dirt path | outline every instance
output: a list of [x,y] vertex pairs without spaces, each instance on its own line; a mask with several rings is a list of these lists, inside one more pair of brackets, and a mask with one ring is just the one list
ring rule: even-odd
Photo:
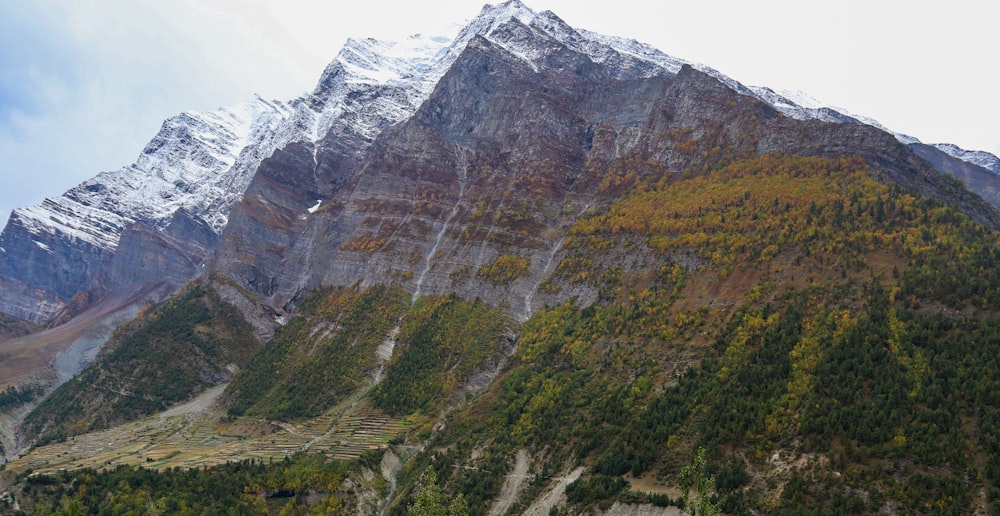
[[214,407],[219,397],[223,393],[228,383],[210,388],[193,400],[183,404],[175,406],[160,414],[160,418],[165,418],[187,414],[204,412]]
[[497,499],[491,508],[489,516],[500,516],[506,513],[509,508],[513,504],[521,490],[520,487],[524,482],[528,475],[529,464],[527,452],[524,448],[517,452],[514,468],[507,476]]
[[545,516],[549,514],[551,509],[565,502],[565,491],[567,486],[578,479],[586,468],[581,466],[575,469],[569,474],[564,477],[556,479],[554,486],[533,504],[524,514],[526,516]]

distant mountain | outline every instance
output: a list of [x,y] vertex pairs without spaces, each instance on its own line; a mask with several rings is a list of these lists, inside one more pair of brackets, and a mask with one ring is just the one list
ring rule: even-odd
[[1000,174],[1000,158],[988,152],[982,151],[969,151],[961,148],[953,144],[934,144],[934,147],[951,156],[986,169],[998,174]]
[[[384,125],[398,120],[414,109],[428,87],[425,78],[417,75],[448,40],[414,38],[399,45],[371,40],[349,41],[336,60],[328,67],[314,92],[287,103],[254,98],[241,105],[205,114],[187,113],[168,119],[134,164],[117,171],[104,173],[38,206],[14,210],[0,241],[0,312],[42,323],[55,315],[76,293],[90,289],[106,290],[114,286],[105,276],[124,231],[136,222],[161,230],[180,208],[219,232],[225,227],[231,205],[240,199],[261,160],[291,142],[313,142],[334,127],[370,138]],[[393,94],[374,90],[397,89]],[[368,103],[365,97],[380,97]]]
[[[800,119],[817,119],[834,122],[862,123],[873,126],[895,135],[898,140],[906,145],[933,147],[951,157],[1000,175],[1000,158],[988,152],[982,151],[969,151],[949,143],[925,144],[915,137],[893,131],[874,119],[860,115],[850,113],[840,108],[828,106],[802,92],[783,91],[779,93],[765,87],[751,87],[752,93],[788,116]],[[969,188],[978,193],[983,193],[980,189],[981,183],[970,184],[966,182]],[[943,173],[952,174],[950,166],[948,170],[938,169]],[[995,206],[1000,206],[993,198],[990,202]]]
[[279,102],[270,102],[256,98],[242,105],[205,114],[185,113],[168,120],[134,163],[117,171],[102,173],[58,197],[46,199],[41,205],[14,210],[0,238],[0,311],[32,321],[43,322],[51,318],[77,293],[108,286],[101,284],[123,233],[136,222],[160,229],[166,226],[177,210],[181,209],[218,231],[225,225],[229,206],[237,200],[260,160],[288,139],[278,131],[291,117],[292,107]]

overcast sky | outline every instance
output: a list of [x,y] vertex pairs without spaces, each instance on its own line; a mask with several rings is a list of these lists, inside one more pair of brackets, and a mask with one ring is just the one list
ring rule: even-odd
[[[439,33],[450,25],[476,16],[483,0],[433,0],[421,2],[389,0],[337,1],[303,0],[0,0],[0,225],[4,224],[11,209],[55,196],[97,173],[132,163],[166,118],[184,111],[207,111],[241,102],[256,93],[266,98],[289,100],[311,89],[326,64],[334,57],[347,37],[401,38],[414,33]],[[946,3],[917,0],[843,0],[821,3],[786,0],[649,1],[525,0],[535,11],[552,10],[572,26],[637,39],[676,57],[709,65],[745,84],[803,91],[825,103],[877,119],[888,127],[930,143],[947,142],[1000,155],[1000,108],[997,29],[991,1],[956,0]]]

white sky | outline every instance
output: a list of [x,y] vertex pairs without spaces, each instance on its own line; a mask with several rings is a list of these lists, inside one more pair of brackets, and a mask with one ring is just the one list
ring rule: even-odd
[[[11,208],[35,204],[105,170],[114,170],[133,161],[167,118],[183,111],[205,111],[240,102],[258,92],[262,97],[289,100],[309,90],[348,36],[397,39],[413,33],[438,33],[447,26],[476,16],[484,0],[368,0],[351,2],[311,0],[1,0],[0,5],[0,225],[5,224]],[[879,120],[888,127],[930,143],[947,142],[1000,155],[1000,97],[998,89],[1000,54],[992,2],[984,0],[952,0],[946,4],[921,0],[843,0],[822,3],[797,0],[619,0],[594,2],[575,0],[524,0],[535,11],[550,10],[575,27],[637,39],[674,56],[711,66],[745,84],[804,91],[822,102]]]

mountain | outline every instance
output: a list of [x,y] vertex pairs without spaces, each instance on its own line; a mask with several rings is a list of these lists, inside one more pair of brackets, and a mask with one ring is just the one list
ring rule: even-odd
[[[107,339],[94,365],[39,400],[11,390],[20,434],[0,441],[12,456],[33,442],[36,447],[8,465],[18,499],[35,508],[163,512],[241,507],[249,512],[324,510],[400,514],[453,499],[472,513],[672,513],[695,502],[734,513],[986,512],[1000,504],[996,366],[1000,329],[996,238],[1000,212],[941,169],[993,174],[932,147],[926,150],[860,119],[740,84],[706,67],[688,64],[642,44],[574,29],[550,12],[536,12],[513,0],[485,9],[453,39],[415,38],[399,44],[352,39],[323,73],[315,91],[289,104],[267,132],[266,154],[249,142],[238,154],[259,156],[223,212],[185,205],[125,224],[94,262],[89,293],[54,299],[71,326],[75,310],[159,284],[145,308]],[[686,497],[688,480],[709,484],[715,488]],[[31,240],[11,249],[44,249]],[[182,281],[195,279],[164,301]]]
[[44,322],[54,316],[76,294],[93,288],[108,287],[100,284],[124,232],[136,222],[161,229],[180,208],[218,230],[225,224],[229,205],[237,199],[259,161],[282,142],[276,135],[278,126],[289,118],[291,109],[283,104],[257,98],[243,105],[206,114],[185,113],[168,120],[134,163],[117,171],[103,173],[55,198],[46,199],[40,206],[14,210],[0,238],[0,273],[4,279],[0,287],[0,311],[31,321]]
[[[766,104],[732,90],[714,77],[642,47],[625,47],[621,39],[586,39],[549,13],[533,14],[523,9],[488,17],[492,24],[482,29],[475,21],[457,40],[462,41],[471,29],[486,31],[471,40],[412,117],[383,131],[364,155],[333,132],[315,147],[288,146],[263,162],[243,201],[235,205],[212,269],[236,280],[278,309],[292,309],[302,294],[318,286],[398,282],[415,296],[453,292],[497,304],[507,302],[523,319],[531,315],[531,302],[554,303],[576,296],[588,304],[597,293],[576,288],[552,296],[537,292],[551,263],[557,263],[564,230],[583,211],[606,203],[623,189],[602,187],[609,169],[621,168],[626,160],[654,160],[675,171],[708,165],[726,154],[784,152],[812,155],[835,155],[848,148],[886,171],[894,180],[934,198],[963,204],[980,222],[995,225],[995,211],[944,178],[885,133],[864,124],[828,124],[784,118]],[[477,272],[511,254],[530,263],[520,276],[494,284]],[[629,183],[644,178],[633,173]]]
[[971,163],[996,173],[1000,174],[1000,158],[990,153],[982,151],[971,151],[965,150],[953,144],[936,144],[933,146],[951,156],[966,162]]
[[[367,141],[383,127],[411,113],[433,84],[433,76],[423,73],[451,39],[414,37],[400,44],[368,40],[350,40],[323,74],[314,91],[287,103],[254,98],[242,105],[206,114],[186,113],[168,120],[133,165],[100,175],[39,206],[14,211],[0,238],[0,311],[25,324],[38,323],[56,326],[80,315],[103,299],[129,302],[119,308],[122,314],[134,314],[134,304],[156,303],[199,274],[218,245],[219,234],[228,222],[230,206],[241,198],[262,160],[290,142],[308,145],[332,130]],[[78,338],[70,336],[56,345],[47,341],[20,347],[18,353],[37,353],[40,364],[52,361]],[[51,371],[43,367],[34,374],[49,379]],[[89,353],[71,371],[88,364]]]
[[[89,291],[92,299],[114,289],[120,282],[107,274],[124,230],[139,222],[160,231],[180,207],[221,233],[228,221],[230,206],[241,199],[261,161],[290,142],[301,142],[315,149],[331,129],[354,134],[359,139],[343,145],[352,148],[372,139],[385,127],[410,117],[474,34],[490,34],[502,18],[512,17],[527,26],[533,25],[550,35],[555,43],[581,53],[597,63],[612,65],[615,74],[676,74],[685,64],[711,75],[739,93],[758,98],[792,118],[869,124],[886,129],[875,121],[822,105],[804,94],[778,93],[763,87],[747,87],[713,69],[678,59],[635,41],[575,30],[544,15],[528,14],[504,3],[490,22],[481,16],[454,39],[414,37],[398,44],[373,40],[350,40],[324,72],[314,92],[288,102],[269,101],[256,97],[241,105],[204,114],[186,112],[167,121],[134,163],[117,171],[103,173],[55,198],[46,199],[41,205],[15,210],[0,239],[0,312],[37,323],[74,315],[63,311],[76,294]],[[953,162],[924,148],[919,151],[942,172],[955,175],[995,206],[998,179],[978,169],[997,170],[997,158],[987,153],[966,151],[951,145],[937,145],[938,150],[973,166]],[[535,49],[511,38],[501,42],[508,51],[532,61]],[[896,134],[903,143],[920,144],[915,138]],[[185,274],[174,278],[179,285],[193,276]]]
[[[415,38],[400,45],[369,40],[349,42],[326,71],[314,92],[289,102],[269,101],[256,97],[240,105],[205,114],[187,112],[167,120],[134,163],[117,171],[103,173],[55,198],[47,199],[39,206],[15,210],[0,237],[0,311],[29,321],[44,322],[52,317],[76,294],[89,289],[106,290],[118,285],[104,278],[125,231],[137,222],[158,230],[164,228],[179,209],[204,222],[217,234],[226,226],[230,206],[241,198],[261,160],[291,142],[313,142],[334,127],[371,138],[385,124],[396,121],[413,110],[421,95],[423,77],[414,78],[425,62],[446,44],[448,39],[426,40]],[[399,90],[382,96],[382,86]]]
[[798,119],[816,119],[834,122],[859,123],[873,126],[893,134],[901,142],[909,146],[919,155],[933,165],[936,170],[959,179],[967,188],[980,195],[985,200],[994,206],[1000,206],[1000,180],[1000,158],[986,151],[969,151],[952,144],[925,144],[915,137],[892,131],[874,119],[850,113],[845,110],[825,105],[801,92],[786,92],[778,93],[766,87],[751,87],[753,94],[771,105],[786,115]]

